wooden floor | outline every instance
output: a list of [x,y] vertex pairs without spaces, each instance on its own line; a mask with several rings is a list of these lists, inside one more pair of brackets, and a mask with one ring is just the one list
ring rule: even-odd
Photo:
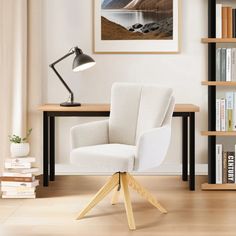
[[125,236],[129,235],[148,236],[157,235],[164,236],[204,236],[227,236],[236,235],[236,192],[224,191],[225,192],[209,191],[200,191],[200,184],[206,181],[205,177],[197,177],[197,189],[194,193],[189,191],[186,183],[182,182],[179,177],[136,177],[138,181],[150,190],[158,199],[168,211],[168,214],[162,214],[156,209],[146,202],[133,192],[130,193],[133,200],[133,207],[137,230],[135,231],[129,231],[126,219],[125,211],[123,203],[113,206],[110,204],[111,194],[83,219],[79,221],[74,220],[78,213],[85,205],[102,185],[107,177],[67,176],[58,176],[56,182],[52,183],[48,188],[40,187],[38,190],[38,198],[33,200],[16,200],[0,199],[0,235],[3,236],[42,236],[80,235],[83,236]]

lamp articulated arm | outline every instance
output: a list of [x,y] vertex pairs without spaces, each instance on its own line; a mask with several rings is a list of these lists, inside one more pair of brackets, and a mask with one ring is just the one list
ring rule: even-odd
[[73,54],[75,54],[75,56],[72,67],[73,71],[76,72],[84,70],[89,68],[94,65],[95,65],[95,61],[89,56],[85,54],[84,54],[82,50],[76,46],[76,47],[73,48],[65,55],[48,66],[55,72],[55,73],[65,87],[68,91],[70,93],[70,97],[69,101],[61,103],[60,106],[70,107],[81,106],[81,104],[76,102],[74,102],[74,95],[72,91],[65,81],[64,81],[62,77],[57,70],[56,71],[55,65],[66,58]]
[[55,65],[66,58],[75,53],[75,52],[76,51],[72,50],[61,58],[49,65],[53,70],[56,74],[62,83],[66,88],[70,94],[70,102],[72,102],[73,104],[74,100],[74,95],[72,91],[67,84],[63,79],[56,69],[55,70]]

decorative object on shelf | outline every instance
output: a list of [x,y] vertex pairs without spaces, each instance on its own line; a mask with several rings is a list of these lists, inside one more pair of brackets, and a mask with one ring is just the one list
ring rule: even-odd
[[55,70],[55,65],[66,58],[73,54],[75,54],[76,55],[73,62],[72,68],[74,72],[82,71],[87,69],[95,65],[96,64],[94,60],[89,56],[85,54],[84,54],[82,50],[76,46],[77,47],[72,48],[68,53],[56,61],[51,64],[50,65],[50,66],[56,74],[62,83],[68,91],[70,94],[68,101],[60,104],[62,106],[68,106],[72,107],[77,106],[81,106],[81,104],[79,103],[74,102],[74,95],[72,91],[65,81],[63,79],[56,69]]
[[180,26],[180,0],[164,0],[166,1],[159,0],[155,1],[143,0],[94,0],[94,49],[95,53],[179,53],[179,38],[180,34],[179,30]]
[[9,140],[11,143],[10,150],[12,158],[13,157],[20,157],[27,156],[29,154],[30,148],[29,143],[27,142],[30,135],[32,131],[32,128],[28,130],[26,137],[22,137],[15,135],[9,136]]

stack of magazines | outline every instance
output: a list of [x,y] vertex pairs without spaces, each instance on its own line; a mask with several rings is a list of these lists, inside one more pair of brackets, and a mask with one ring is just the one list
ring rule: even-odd
[[35,157],[20,157],[18,158],[12,158],[6,159],[4,164],[5,170],[2,174],[1,179],[1,184],[2,198],[36,198],[36,188],[39,184],[39,180],[35,179],[35,173],[39,171],[38,168],[32,166],[35,163],[36,159]]

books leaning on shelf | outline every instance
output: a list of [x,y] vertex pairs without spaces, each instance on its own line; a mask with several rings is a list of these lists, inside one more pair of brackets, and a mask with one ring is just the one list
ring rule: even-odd
[[35,179],[34,173],[39,172],[38,168],[34,167],[33,168],[33,163],[37,160],[33,157],[25,157],[23,158],[12,158],[6,159],[4,164],[5,170],[0,178],[1,184],[2,198],[36,198],[36,188],[39,184],[39,180]]
[[236,48],[217,48],[216,51],[216,81],[225,81],[229,82],[232,81],[236,81]]
[[[235,151],[234,152],[228,151],[230,152],[223,151],[223,145],[221,144],[216,144],[216,184],[227,184],[225,183],[235,184],[236,182],[236,177],[235,179],[236,174],[235,161]],[[236,150],[236,144],[235,146],[235,150]]]
[[216,131],[236,131],[236,92],[226,92],[225,97],[226,98],[217,98],[216,101]]
[[216,38],[236,38],[236,9],[233,9],[232,7],[221,5],[223,4],[216,4]]

